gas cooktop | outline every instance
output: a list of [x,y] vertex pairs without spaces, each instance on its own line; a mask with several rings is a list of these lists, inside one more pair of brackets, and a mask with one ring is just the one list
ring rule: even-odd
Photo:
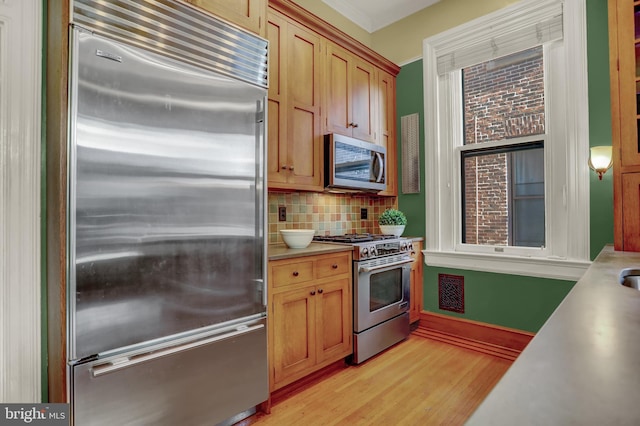
[[340,243],[355,243],[377,241],[382,240],[393,239],[397,239],[396,235],[380,234],[374,234],[365,233],[361,234],[352,234],[336,235],[314,236],[312,240],[316,241],[335,242]]

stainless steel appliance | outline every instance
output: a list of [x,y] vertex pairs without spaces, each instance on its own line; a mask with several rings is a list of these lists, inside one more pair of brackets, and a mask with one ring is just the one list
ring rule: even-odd
[[386,189],[386,148],[372,143],[337,134],[327,134],[325,138],[325,188],[330,189],[344,189],[353,191],[376,192]]
[[410,255],[414,250],[411,240],[388,235],[353,234],[337,236],[323,236],[313,237],[317,241],[352,244],[354,248],[353,282],[354,290],[353,314],[354,334],[354,352],[352,361],[357,364],[366,360],[387,348],[405,339],[410,333],[409,315],[410,285],[410,271],[413,260]]
[[77,0],[73,2],[70,77],[68,281],[68,379],[73,425],[214,425],[249,411],[269,397],[265,323],[265,190],[264,169],[267,42],[177,1]]

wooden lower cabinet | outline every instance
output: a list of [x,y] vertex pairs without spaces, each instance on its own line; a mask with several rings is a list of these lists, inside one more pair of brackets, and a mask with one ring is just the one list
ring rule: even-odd
[[411,284],[410,293],[410,323],[413,323],[419,320],[423,305],[423,265],[421,249],[421,242],[417,241],[413,242],[414,251],[411,256],[415,260],[412,264],[411,269],[411,275],[410,280]]
[[[352,353],[352,300],[351,255],[349,251],[344,253],[311,256],[294,259],[273,261],[269,263],[270,316],[269,320],[270,386],[271,391],[276,390],[349,355]],[[309,261],[313,266],[313,280],[302,283],[295,280],[301,275],[303,270],[309,271]],[[283,270],[290,270],[290,277],[281,275]]]
[[632,251],[636,252],[640,251],[640,214],[638,213],[640,210],[640,173],[624,173],[622,176],[622,234],[623,249],[626,251]]

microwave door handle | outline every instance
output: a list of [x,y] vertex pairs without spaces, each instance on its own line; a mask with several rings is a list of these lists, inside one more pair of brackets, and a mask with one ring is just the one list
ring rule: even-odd
[[378,163],[379,167],[378,166],[379,172],[377,177],[376,175],[376,182],[382,182],[382,181],[384,174],[384,160],[381,153],[376,152],[375,155],[377,158]]

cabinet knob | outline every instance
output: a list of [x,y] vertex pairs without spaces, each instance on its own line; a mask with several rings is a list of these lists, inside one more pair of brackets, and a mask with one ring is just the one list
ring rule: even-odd
[[348,124],[349,127],[356,128],[359,126],[357,125],[359,124],[355,123],[352,122]]
[[282,165],[281,168],[283,170],[287,170],[288,167],[286,165]]
[[310,295],[312,295],[312,296],[316,294],[315,290],[313,291],[312,292],[311,290]]
[[321,289],[318,289],[318,293],[321,294],[323,293],[323,289],[319,288]]
[[335,269],[339,268],[338,267],[338,265],[336,264],[332,264],[332,268]]
[[289,166],[289,170],[293,171],[294,170],[294,166]]
[[294,271],[293,274],[294,277],[296,277],[300,274],[299,273],[298,271]]

